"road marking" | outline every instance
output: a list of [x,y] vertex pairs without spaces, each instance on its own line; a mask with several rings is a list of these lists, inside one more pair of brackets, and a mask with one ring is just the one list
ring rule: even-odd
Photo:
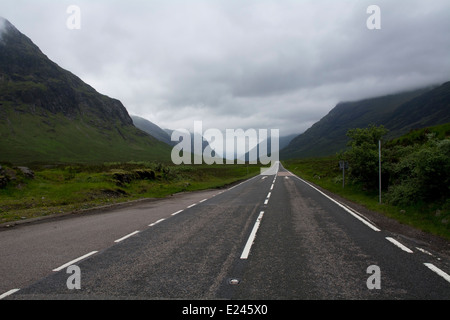
[[267,196],[267,198],[270,198],[271,194],[271,192],[269,192]]
[[274,186],[274,184],[272,184],[270,188],[270,190],[273,190]]
[[420,248],[421,247],[416,247],[416,249],[422,252],[431,256],[433,256],[433,254],[424,249]]
[[269,200],[267,198],[264,202],[264,205],[267,205]]
[[178,211],[171,214],[173,216],[178,214],[182,212],[184,210],[178,210]]
[[437,267],[430,263],[424,263],[424,265],[428,267],[428,268],[436,273],[442,277],[448,282],[450,282],[450,275],[449,275]]
[[255,239],[257,231],[261,222],[264,212],[265,211],[261,211],[257,219],[249,237],[242,253],[240,259],[247,259],[249,255],[250,251]]
[[336,200],[327,195],[323,192],[309,183],[297,176],[293,174],[292,175],[301,181],[317,191],[330,200],[342,208],[353,216],[357,219],[364,223],[367,226],[373,230],[377,232],[382,231],[379,229],[371,223],[366,220],[362,215],[353,210],[351,210]]
[[139,231],[135,231],[121,238],[114,241],[115,242],[117,243],[122,241],[138,233],[139,233]]
[[0,300],[20,290],[21,289],[12,289],[0,295]]
[[204,199],[198,202],[200,203],[204,202],[209,199]]
[[159,220],[153,223],[149,224],[149,226],[153,226],[165,220],[165,218],[161,219],[159,219]]
[[186,208],[191,208],[195,206],[197,203],[193,203],[195,204],[192,204]]
[[52,270],[53,271],[59,271],[73,264],[90,256],[98,252],[99,251],[93,251],[91,252],[73,260],[59,267]]
[[404,251],[409,253],[413,253],[413,251],[396,240],[390,237],[386,237],[386,239]]

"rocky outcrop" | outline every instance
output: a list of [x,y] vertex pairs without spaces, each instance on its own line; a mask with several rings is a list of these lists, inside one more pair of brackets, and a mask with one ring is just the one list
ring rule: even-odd
[[19,182],[23,180],[24,178],[27,179],[34,179],[34,173],[30,168],[21,166],[12,168],[6,167],[2,167],[0,164],[0,189],[5,187],[10,183]]

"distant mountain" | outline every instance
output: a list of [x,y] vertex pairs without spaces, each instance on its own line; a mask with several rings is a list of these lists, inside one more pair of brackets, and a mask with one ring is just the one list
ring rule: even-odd
[[[167,144],[172,147],[176,146],[180,142],[171,140],[171,136],[174,130],[168,129],[162,129],[157,125],[146,119],[135,115],[130,115],[136,127],[149,134],[159,140]],[[204,138],[199,135],[198,134],[197,138],[202,140],[202,151],[210,144]],[[194,140],[196,136],[193,134],[191,134],[191,153],[194,154]]]
[[292,140],[298,136],[297,134],[290,134],[292,135],[283,136],[279,138],[279,146],[280,150],[281,150],[288,146]]
[[[254,148],[245,153],[245,155],[239,157],[239,160],[244,161],[255,161],[259,162],[260,152],[260,144],[259,144]],[[291,141],[298,136],[295,134],[279,137],[279,147],[278,145],[279,150],[281,150],[288,146]],[[266,154],[267,156],[271,156],[271,139],[269,138],[270,139],[263,141],[266,145],[267,151],[266,149]],[[252,154],[256,154],[256,156],[252,156]],[[270,130],[267,131],[270,132]]]
[[135,115],[131,115],[134,125],[138,128],[154,137],[160,141],[165,143],[171,146],[173,146],[175,143],[171,141],[171,137],[166,131],[162,129],[157,125],[150,121],[144,118]]
[[131,118],[121,102],[101,94],[73,74],[49,60],[33,42],[19,31],[6,19],[0,18],[2,27],[0,41],[0,160],[15,163],[44,162],[89,162],[147,160],[170,160],[170,147],[135,127]]
[[340,103],[325,116],[302,134],[293,139],[287,147],[281,150],[280,155],[281,159],[316,157],[332,155],[347,148],[348,138],[346,134],[349,129],[366,127],[370,124],[379,125],[384,125],[389,131],[387,138],[395,138],[411,130],[450,122],[450,81],[439,86],[432,86],[416,90],[351,102]]
[[[208,145],[209,147],[209,142],[200,134],[195,134],[191,132],[190,134],[191,140],[191,153],[194,154],[194,141],[197,140],[201,140],[202,142],[202,152],[203,154],[203,152]],[[180,141],[171,141],[171,137],[173,132],[177,130],[167,129],[163,129],[167,134],[171,143],[171,145],[175,146],[179,144]],[[200,156],[204,155],[202,154],[197,154]]]

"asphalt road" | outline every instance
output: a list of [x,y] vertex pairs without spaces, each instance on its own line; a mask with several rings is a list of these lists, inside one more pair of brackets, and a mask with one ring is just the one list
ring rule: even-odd
[[[181,194],[167,199],[139,203],[98,213],[21,226],[0,232],[0,298],[7,299],[177,299],[202,300],[216,299],[259,300],[286,300],[413,299],[450,299],[450,262],[448,258],[418,247],[417,242],[381,229],[373,223],[287,171],[281,166],[274,175],[260,175],[228,189]],[[72,265],[78,266],[79,274],[68,267]],[[79,279],[80,289],[72,287]]]

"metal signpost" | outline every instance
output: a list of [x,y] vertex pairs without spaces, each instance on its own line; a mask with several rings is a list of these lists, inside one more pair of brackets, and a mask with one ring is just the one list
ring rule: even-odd
[[381,140],[379,140],[379,202],[381,205]]
[[339,164],[340,168],[343,172],[343,189],[345,185],[345,169],[348,169],[349,165],[348,166],[348,161],[339,161]]

